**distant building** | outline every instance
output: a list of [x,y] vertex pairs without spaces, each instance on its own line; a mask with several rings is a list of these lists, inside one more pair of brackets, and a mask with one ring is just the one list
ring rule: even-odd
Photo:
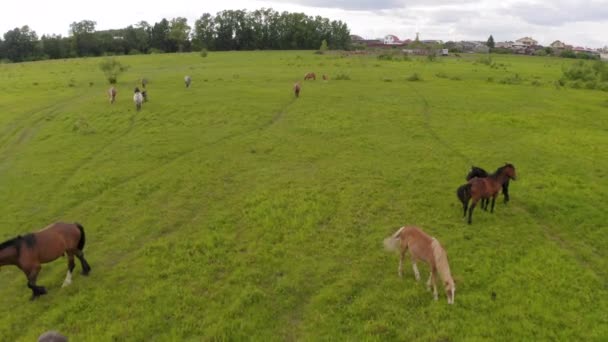
[[421,40],[420,42],[424,43],[425,44],[443,44],[443,41],[441,40]]
[[564,43],[558,40],[557,40],[550,44],[551,49],[552,48],[555,49],[566,49],[567,45]]
[[396,36],[391,34],[384,36],[384,44],[387,45],[401,45],[404,43]]
[[507,41],[503,42],[499,42],[495,43],[495,48],[504,48],[508,49],[512,48],[512,47],[514,43],[513,41]]
[[531,46],[539,45],[537,44],[539,43],[535,40],[529,37],[524,37],[517,40],[516,41],[514,45]]
[[359,42],[364,41],[364,38],[358,35],[350,35],[351,41],[354,42]]

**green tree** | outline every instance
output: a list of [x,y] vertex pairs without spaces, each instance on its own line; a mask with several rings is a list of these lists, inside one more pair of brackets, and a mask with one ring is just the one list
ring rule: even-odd
[[169,22],[164,18],[159,22],[154,24],[151,30],[150,47],[160,50],[164,52],[169,52],[170,48],[169,43],[169,39],[170,29]]
[[100,64],[100,69],[104,74],[106,78],[110,84],[114,84],[118,81],[118,76],[129,68],[128,66],[124,66],[117,60],[113,58],[105,58]]
[[40,57],[38,45],[38,38],[35,31],[31,30],[26,24],[25,26],[8,31],[4,34],[3,51],[4,57],[14,62],[19,62],[29,60],[33,60]]
[[69,38],[62,37],[61,35],[48,35],[50,36],[43,35],[41,38],[41,45],[42,51],[44,55],[51,59],[56,59],[65,58],[69,57],[70,53],[70,48],[71,42]]
[[172,47],[171,52],[177,51],[181,52],[189,50],[190,46],[190,40],[189,40],[191,28],[187,23],[187,19],[183,17],[179,17],[171,19],[169,27],[169,33],[168,37]]
[[326,51],[328,50],[328,46],[327,41],[326,39],[323,39],[321,45],[319,49],[321,51]]
[[215,48],[215,26],[214,18],[208,13],[204,13],[200,18],[195,21],[193,39],[193,43],[194,47],[198,50],[202,49],[206,49],[211,50]]
[[495,48],[495,43],[494,39],[492,35],[490,35],[487,41],[486,45],[491,49]]
[[100,43],[95,34],[95,30],[96,22],[89,20],[81,20],[83,21],[70,23],[70,33],[72,37],[72,47],[78,56],[83,56],[100,55],[101,53]]

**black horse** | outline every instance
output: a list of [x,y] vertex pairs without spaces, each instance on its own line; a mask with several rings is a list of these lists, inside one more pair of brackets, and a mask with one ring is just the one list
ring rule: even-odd
[[[479,167],[471,166],[471,171],[467,174],[466,179],[468,181],[474,177],[483,178],[490,176],[485,170]],[[508,190],[509,186],[509,178],[502,186],[502,190],[504,197],[504,203],[507,204],[510,199]],[[481,205],[482,209],[487,210],[487,206],[489,202],[489,199],[482,199]],[[498,168],[497,171],[498,173]]]

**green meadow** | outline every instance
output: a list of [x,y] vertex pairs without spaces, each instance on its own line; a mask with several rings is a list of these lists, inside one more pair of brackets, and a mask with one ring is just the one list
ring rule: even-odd
[[[435,59],[381,60],[372,55],[313,54],[312,50],[287,52],[217,52],[203,58],[196,53],[116,57],[130,69],[119,77],[117,103],[110,105],[106,93],[108,86],[95,58],[0,65],[0,237],[2,241],[58,221],[78,221],[86,228],[85,254],[93,269],[89,277],[81,276],[78,262],[72,285],[61,289],[67,266],[65,257],[43,266],[38,280],[50,293],[32,302],[24,274],[12,265],[0,270],[0,341],[34,341],[44,330],[58,330],[76,341],[169,341],[236,340],[434,341],[521,340],[602,341],[608,340],[608,92],[570,88],[555,83],[572,60],[539,57],[494,56],[490,66],[475,54]],[[383,249],[382,240],[406,224],[418,225],[441,242],[446,249],[457,288],[454,305],[448,305],[443,290],[435,303],[423,283],[416,283],[408,261],[402,280],[397,276],[398,256]],[[471,226],[465,223],[456,190],[473,164],[492,171],[506,162],[514,163],[519,178],[510,185],[511,202],[505,206],[500,195],[493,215],[476,208]],[[131,97],[140,77],[148,78],[149,102],[137,113]],[[296,100],[291,87],[309,71],[317,73],[317,81],[302,81],[302,95]],[[192,88],[184,88],[183,76],[192,75]],[[428,266],[420,265],[423,280],[428,276]]]

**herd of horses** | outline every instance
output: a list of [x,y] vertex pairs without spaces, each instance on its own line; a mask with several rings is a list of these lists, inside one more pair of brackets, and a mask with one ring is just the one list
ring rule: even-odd
[[[148,95],[146,87],[149,81],[145,78],[141,78],[141,86],[143,90],[140,90],[139,87],[135,87],[134,92],[133,99],[136,109],[136,111],[140,111],[142,107],[143,103],[148,101]],[[110,104],[115,104],[117,95],[117,90],[115,86],[112,86],[108,91],[108,95]],[[186,88],[190,87],[192,80],[191,76],[187,75],[184,78]]]
[[[84,257],[85,235],[83,226],[78,223],[54,223],[37,232],[17,236],[0,244],[0,266],[14,265],[23,271],[27,279],[27,285],[32,291],[32,300],[48,292],[45,288],[36,284],[41,265],[55,260],[62,256],[67,256],[68,268],[63,287],[72,283],[72,273],[75,267],[74,256],[80,261],[83,275],[88,275],[92,269]],[[428,235],[418,227],[406,226],[400,228],[391,236],[383,240],[386,249],[400,252],[398,275],[403,276],[403,262],[406,252],[409,251],[416,281],[420,281],[420,273],[417,266],[418,261],[427,263],[431,269],[427,285],[428,290],[433,289],[434,300],[438,299],[436,280],[440,277],[446,293],[448,304],[453,304],[456,290],[454,281],[451,274],[446,251],[437,239]],[[491,174],[480,168],[473,166],[466,177],[467,183],[459,187],[456,193],[463,206],[464,218],[468,214],[468,223],[471,224],[473,211],[479,201],[483,210],[486,211],[491,198],[491,214],[494,210],[496,198],[502,189],[505,204],[509,201],[509,181],[517,179],[515,168],[511,163],[506,163]],[[133,98],[138,112],[147,98],[147,79],[143,78],[141,84],[143,91],[136,87]],[[117,88],[111,87],[108,91],[111,105],[116,102]],[[298,81],[294,86],[295,97],[299,96],[302,86]],[[303,80],[316,80],[316,73],[307,73]],[[185,76],[184,81],[187,88],[191,86],[191,76]],[[323,74],[324,81],[329,79]]]
[[[436,239],[430,236],[417,227],[412,226],[400,228],[395,234],[384,240],[385,249],[393,251],[399,250],[400,256],[398,274],[402,278],[403,270],[403,262],[406,253],[409,249],[413,269],[416,281],[420,281],[420,275],[416,262],[421,260],[430,266],[430,275],[426,286],[430,290],[432,284],[434,299],[438,299],[436,283],[437,274],[442,279],[448,303],[453,305],[456,290],[455,283],[451,274],[446,251]],[[491,212],[493,212],[496,198],[502,189],[505,204],[510,200],[508,191],[509,181],[516,179],[516,171],[514,166],[508,162],[498,168],[494,173],[489,174],[481,168],[474,166],[466,177],[467,183],[459,187],[456,192],[457,196],[463,204],[464,218],[469,211],[468,223],[472,224],[472,212],[478,202],[482,200],[482,209],[486,210],[490,199],[492,200]]]

